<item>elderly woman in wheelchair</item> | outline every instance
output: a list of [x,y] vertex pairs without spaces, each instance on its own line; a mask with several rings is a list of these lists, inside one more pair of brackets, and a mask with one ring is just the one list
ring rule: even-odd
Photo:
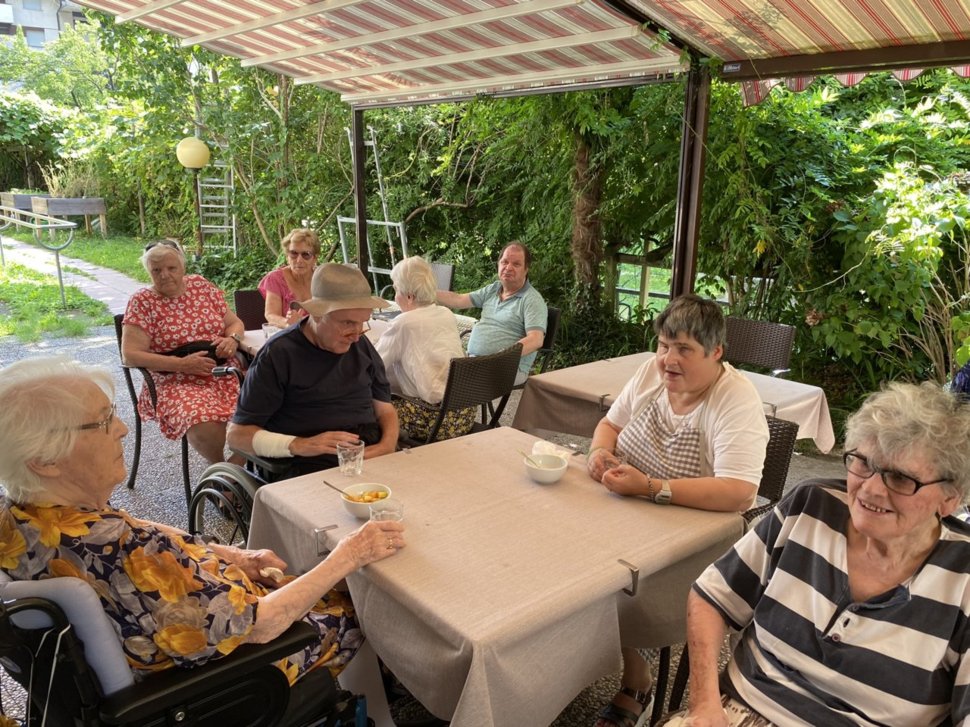
[[115,415],[112,380],[107,372],[59,357],[21,361],[0,371],[0,479],[8,494],[0,512],[0,568],[14,580],[38,580],[62,577],[80,578],[92,586],[114,626],[127,660],[137,676],[177,666],[192,666],[223,657],[245,642],[269,642],[300,619],[317,629],[319,641],[278,663],[291,685],[319,665],[337,674],[361,646],[362,638],[349,597],[335,588],[347,574],[369,563],[389,557],[404,545],[402,524],[393,522],[370,522],[342,540],[324,561],[299,578],[281,575],[287,564],[269,550],[253,551],[212,543],[169,526],[142,520],[109,505],[110,492],[126,477],[122,443],[128,427]]

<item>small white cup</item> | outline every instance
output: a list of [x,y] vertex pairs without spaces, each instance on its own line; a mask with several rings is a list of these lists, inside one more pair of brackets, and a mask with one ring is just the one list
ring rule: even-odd
[[262,323],[262,329],[264,334],[264,338],[268,339],[280,331],[280,328],[269,323]]
[[353,476],[360,475],[363,470],[363,458],[365,446],[363,442],[353,443],[340,442],[336,444],[336,449],[340,473],[347,476]]
[[394,521],[398,522],[403,521],[404,513],[403,502],[394,498],[387,498],[370,504],[369,508],[370,512],[370,520],[375,520]]

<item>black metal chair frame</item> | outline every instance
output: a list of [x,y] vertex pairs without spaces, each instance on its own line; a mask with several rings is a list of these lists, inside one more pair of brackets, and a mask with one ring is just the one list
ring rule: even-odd
[[265,301],[261,293],[256,289],[244,289],[234,291],[234,305],[236,314],[242,321],[246,330],[258,330],[266,322],[265,313]]
[[[758,500],[768,500],[763,504],[757,504],[742,514],[747,523],[751,523],[774,507],[783,495],[798,430],[797,423],[767,415],[770,437],[767,445],[762,477],[758,491]],[[666,645],[660,649],[658,671],[655,682],[656,688],[656,697],[650,723],[655,724],[665,712],[679,710],[689,674],[689,662],[685,643],[676,671],[669,702],[665,709],[664,703],[670,671],[671,647]]]
[[[458,357],[451,360],[447,382],[436,420],[424,442],[402,437],[401,444],[405,446],[418,446],[435,442],[445,416],[448,412],[473,407],[482,407],[481,422],[476,423],[472,431],[480,431],[497,427],[501,416],[510,398],[518,368],[522,347],[519,342],[506,349],[494,354],[470,357]],[[499,403],[493,407],[488,406],[497,399]]]
[[794,326],[767,321],[726,316],[725,320],[727,329],[727,344],[723,359],[733,364],[751,365],[769,369],[772,376],[783,377],[788,373],[795,333]]
[[[138,409],[138,397],[131,371],[136,370],[140,372],[148,392],[153,407],[157,407],[157,391],[153,380],[148,370],[142,367],[132,367],[124,363],[122,348],[123,322],[124,314],[115,314],[114,322],[121,365],[126,385],[133,405],[135,437],[133,458],[127,483],[128,489],[133,489],[139,468],[142,438],[142,422]],[[189,469],[188,440],[187,436],[183,436],[180,443],[182,475],[187,505],[191,499],[191,487]]]

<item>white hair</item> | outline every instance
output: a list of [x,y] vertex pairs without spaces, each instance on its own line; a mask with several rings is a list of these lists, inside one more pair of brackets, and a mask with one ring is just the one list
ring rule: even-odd
[[88,414],[84,388],[78,385],[79,381],[88,381],[95,384],[113,401],[114,397],[114,381],[104,368],[81,364],[64,356],[23,359],[0,370],[0,453],[0,479],[10,500],[20,503],[36,500],[43,491],[43,480],[28,466],[32,462],[54,462],[70,453],[76,442],[79,428]]
[[169,255],[173,255],[177,257],[181,264],[183,271],[185,270],[185,255],[180,245],[173,240],[158,240],[148,244],[145,248],[140,260],[146,271],[150,272],[151,264]]
[[437,285],[433,270],[430,264],[418,255],[402,259],[394,266],[390,274],[391,279],[397,293],[406,296],[412,296],[419,306],[430,305],[436,301]]

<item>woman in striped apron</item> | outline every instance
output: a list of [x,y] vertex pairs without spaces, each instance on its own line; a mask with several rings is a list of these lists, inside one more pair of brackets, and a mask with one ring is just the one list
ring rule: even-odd
[[[644,498],[661,505],[675,505],[721,511],[744,511],[754,503],[765,457],[768,429],[759,395],[751,383],[722,359],[725,343],[725,324],[718,304],[688,294],[675,300],[655,319],[654,326],[658,339],[657,355],[642,366],[595,429],[587,464],[590,476],[615,495]],[[648,720],[652,678],[647,665],[636,649],[623,647],[622,689],[599,715],[594,727],[640,727]]]

